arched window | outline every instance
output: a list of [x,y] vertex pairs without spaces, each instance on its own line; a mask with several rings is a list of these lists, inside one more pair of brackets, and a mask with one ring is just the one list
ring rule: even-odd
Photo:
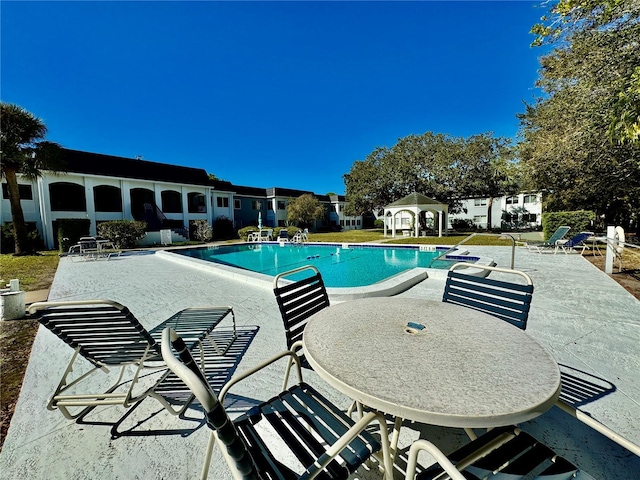
[[205,197],[202,193],[192,192],[188,194],[188,209],[189,213],[206,213],[206,202]]
[[[130,190],[131,206],[131,212],[135,220],[144,220],[148,221],[147,212],[155,212],[156,205],[154,199],[154,193],[152,190],[143,188],[133,188]],[[154,213],[153,217],[155,217]]]
[[104,185],[94,186],[94,194],[95,212],[122,212],[122,200],[120,188],[114,186]]
[[179,192],[170,190],[161,191],[162,211],[165,213],[182,213],[182,207],[181,196]]
[[49,185],[51,211],[73,211],[86,212],[86,201],[85,190],[82,185],[66,182],[57,182]]

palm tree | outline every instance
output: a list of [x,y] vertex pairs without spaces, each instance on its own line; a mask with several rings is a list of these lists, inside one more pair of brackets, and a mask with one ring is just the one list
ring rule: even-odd
[[19,193],[17,175],[20,174],[32,179],[41,175],[42,170],[64,171],[59,144],[43,140],[47,131],[43,121],[18,105],[0,102],[0,143],[1,147],[0,156],[0,178],[6,179],[8,192],[11,208],[16,255],[23,255],[29,253],[28,237]]

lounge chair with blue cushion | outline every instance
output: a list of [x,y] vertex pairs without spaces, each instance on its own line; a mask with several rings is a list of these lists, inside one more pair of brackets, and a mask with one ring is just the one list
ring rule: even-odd
[[583,254],[588,245],[584,242],[590,237],[593,236],[593,232],[581,232],[567,240],[559,240],[556,242],[555,253],[561,250],[566,254],[571,253],[577,253],[580,248],[580,254]]
[[[380,412],[369,412],[356,423],[330,401],[302,380],[302,372],[297,355],[289,350],[277,355],[246,372],[235,377],[222,388],[218,399],[184,342],[171,328],[166,328],[162,335],[162,355],[167,365],[191,390],[205,411],[205,418],[211,431],[201,475],[201,479],[207,479],[212,452],[216,442],[222,443],[221,450],[234,479],[299,479],[303,478],[346,479],[373,455],[382,450],[380,465],[384,470],[386,479],[391,480],[393,475],[386,419]],[[252,408],[232,421],[224,407],[225,396],[232,386],[248,378],[284,357],[292,358],[296,366],[299,381],[272,398]],[[379,426],[379,438],[371,434],[367,429],[374,422]],[[221,472],[216,472],[215,478],[221,477]],[[284,459],[292,460],[288,466]]]
[[[170,413],[179,414],[184,408],[177,411],[160,395],[155,393],[155,389],[167,376],[161,376],[156,384],[144,389],[140,389],[137,384],[143,368],[166,369],[162,361],[159,341],[163,330],[156,329],[147,331],[127,307],[109,300],[85,300],[83,301],[47,302],[32,303],[27,311],[43,325],[75,351],[59,383],[47,405],[48,410],[59,409],[67,419],[76,419],[99,405],[120,405],[127,408],[148,396],[156,397]],[[234,313],[232,307],[188,308],[177,313],[163,323],[163,327],[169,325],[181,332],[191,348],[201,345],[202,340],[208,339],[217,355],[224,355],[236,337]],[[120,367],[120,372],[112,385],[105,391],[96,392],[88,378],[99,371],[108,374],[110,368]],[[233,330],[225,346],[218,345],[209,334],[230,313],[233,319]],[[123,382],[125,371],[130,366],[134,368],[134,374],[130,382]],[[84,357],[93,368],[83,365],[78,356]],[[78,372],[73,378],[69,378],[74,369]],[[134,394],[134,386],[142,391]]]
[[560,226],[546,241],[540,242],[525,242],[525,246],[531,251],[535,251],[539,253],[550,252],[554,252],[558,241],[562,240],[564,238],[571,228],[570,226]]
[[276,239],[276,241],[281,242],[289,242],[290,240],[290,238],[286,229],[281,229]]

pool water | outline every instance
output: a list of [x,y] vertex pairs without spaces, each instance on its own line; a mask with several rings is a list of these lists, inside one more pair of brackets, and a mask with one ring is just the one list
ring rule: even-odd
[[[447,269],[456,261],[446,260],[431,261],[446,250],[425,251],[416,247],[347,246],[320,244],[281,244],[261,243],[170,250],[174,253],[184,255],[219,264],[231,266],[271,276],[306,265],[314,265],[321,272],[326,287],[354,287],[370,285],[407,270],[418,267]],[[290,276],[290,280],[296,280],[296,276]]]

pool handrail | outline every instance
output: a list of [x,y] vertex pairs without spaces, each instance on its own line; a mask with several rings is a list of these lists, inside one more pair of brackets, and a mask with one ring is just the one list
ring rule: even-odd
[[511,234],[505,233],[496,234],[492,233],[474,232],[464,239],[438,256],[431,260],[429,267],[431,267],[434,262],[444,257],[457,249],[461,245],[465,243],[472,238],[479,235],[488,236],[509,237],[512,242],[511,259],[510,268],[514,269],[515,248],[516,244],[515,238]]

